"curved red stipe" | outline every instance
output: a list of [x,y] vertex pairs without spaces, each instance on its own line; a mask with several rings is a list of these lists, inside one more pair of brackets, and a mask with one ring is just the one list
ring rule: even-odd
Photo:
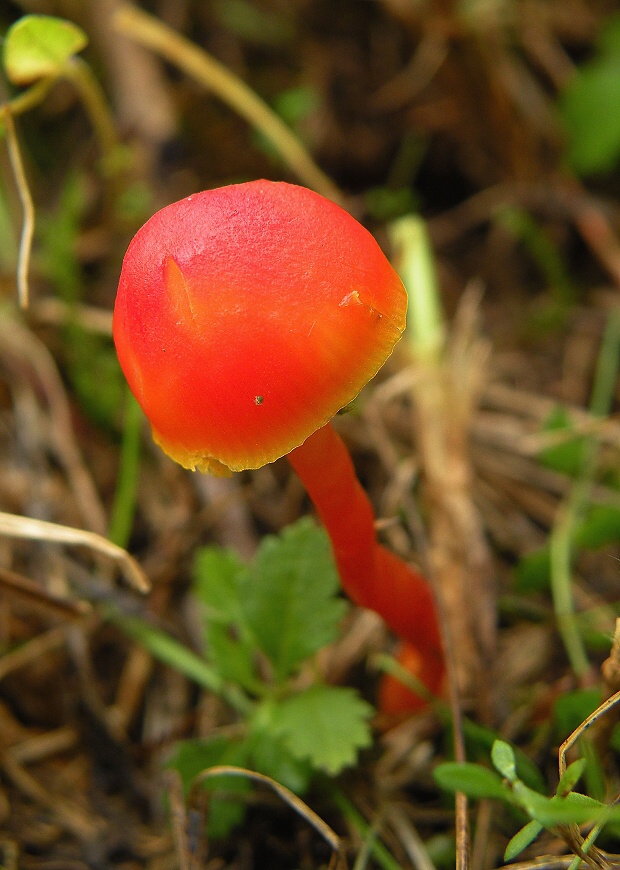
[[[427,700],[410,689],[394,676],[386,673],[382,678],[379,686],[377,703],[379,712],[389,721],[422,711],[427,707]],[[445,676],[445,670],[442,657],[429,655],[427,650],[425,654],[414,644],[402,641],[396,655],[396,659],[403,669],[418,679],[435,696],[440,696]]]
[[[443,677],[444,667],[440,636],[432,590],[420,574],[376,541],[372,507],[356,476],[350,456],[343,442],[329,423],[309,437],[305,443],[288,454],[288,459],[303,483],[330,537],[343,588],[354,603],[376,611],[394,632],[408,644],[409,660],[416,663],[414,672],[433,694],[437,693]],[[426,702],[398,683],[402,690],[398,695],[407,701],[403,712],[412,712],[425,706]],[[394,699],[397,693],[392,689],[390,696]]]

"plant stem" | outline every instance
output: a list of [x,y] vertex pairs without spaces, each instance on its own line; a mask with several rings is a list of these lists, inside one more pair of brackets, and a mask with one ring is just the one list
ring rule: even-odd
[[73,56],[66,64],[63,69],[63,75],[72,82],[78,92],[92,124],[102,152],[104,169],[108,173],[113,173],[120,143],[113,118],[105,95],[98,81],[89,65],[79,57]]
[[9,107],[5,106],[2,112],[6,129],[7,143],[10,161],[23,212],[22,230],[20,236],[19,251],[17,269],[17,287],[20,307],[25,310],[29,305],[29,286],[28,277],[32,244],[35,222],[35,211],[23,164],[11,111]]
[[[432,591],[421,575],[376,541],[374,514],[369,500],[357,479],[351,459],[343,441],[331,425],[327,424],[312,435],[300,446],[287,455],[290,463],[303,482],[330,537],[343,588],[356,604],[375,610],[398,636],[415,646],[425,658],[442,661],[441,643]],[[430,690],[437,691],[437,685],[431,685]]]
[[409,310],[406,336],[417,359],[436,361],[444,346],[445,340],[445,327],[432,252],[426,228],[423,220],[413,215],[408,215],[392,223],[389,229],[390,240],[397,252],[398,259],[398,271],[409,293]]
[[51,88],[59,78],[59,75],[54,75],[41,80],[7,102],[2,108],[6,107],[14,117],[15,116],[22,114],[39,105],[43,100]]

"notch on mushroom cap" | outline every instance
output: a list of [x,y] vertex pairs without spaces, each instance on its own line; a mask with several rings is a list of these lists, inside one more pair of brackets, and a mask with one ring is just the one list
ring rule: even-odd
[[166,207],[153,216],[134,237],[125,256],[114,313],[114,337],[120,362],[131,388],[152,424],[154,436],[163,449],[184,466],[217,473],[260,467],[297,447],[352,399],[385,362],[405,327],[407,299],[404,287],[371,234],[343,209],[308,189],[281,182],[257,181],[202,192]]

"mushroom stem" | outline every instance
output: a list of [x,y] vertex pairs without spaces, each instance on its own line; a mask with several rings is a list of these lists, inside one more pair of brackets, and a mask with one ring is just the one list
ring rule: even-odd
[[358,480],[347,447],[330,423],[315,432],[301,445],[287,454],[291,465],[302,481],[329,535],[344,591],[357,605],[374,610],[399,637],[417,649],[425,663],[419,677],[436,693],[443,674],[443,660],[440,635],[432,590],[422,576],[377,541],[374,526],[374,513],[369,500]]

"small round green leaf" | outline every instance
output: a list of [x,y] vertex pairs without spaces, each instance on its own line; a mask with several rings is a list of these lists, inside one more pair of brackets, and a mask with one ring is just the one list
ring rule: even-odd
[[517,778],[515,756],[514,751],[509,744],[501,740],[495,740],[492,746],[491,757],[494,767],[510,782],[514,782]]
[[504,853],[504,861],[509,862],[519,855],[523,850],[528,847],[543,829],[543,827],[537,820],[532,820],[517,832],[509,842]]
[[68,60],[87,45],[88,39],[83,30],[71,22],[56,17],[43,15],[26,15],[13,24],[6,34],[4,48],[4,66],[7,77],[14,85],[27,85],[42,78],[59,74]]
[[585,758],[580,758],[571,764],[563,774],[558,785],[556,793],[558,797],[565,797],[572,791],[583,773],[587,763]]

